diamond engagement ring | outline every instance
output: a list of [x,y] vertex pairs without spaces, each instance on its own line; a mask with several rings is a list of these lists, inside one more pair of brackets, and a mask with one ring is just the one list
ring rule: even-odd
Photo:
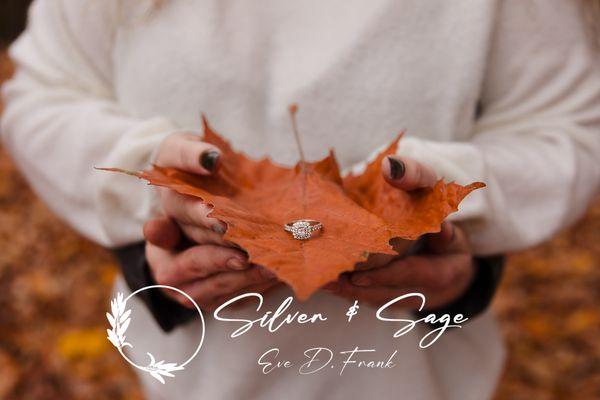
[[303,219],[287,223],[284,228],[287,231],[292,233],[294,239],[301,240],[306,240],[312,238],[312,233],[320,230],[324,227],[319,221],[307,219]]

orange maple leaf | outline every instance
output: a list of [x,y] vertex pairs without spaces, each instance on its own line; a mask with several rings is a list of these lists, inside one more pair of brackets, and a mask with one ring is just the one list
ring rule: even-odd
[[441,178],[433,188],[424,189],[408,192],[395,188],[388,184],[383,177],[381,170],[381,164],[384,158],[396,153],[402,135],[400,135],[366,167],[363,173],[356,175],[350,174],[343,179],[343,185],[346,192],[357,204],[383,219],[387,222],[394,237],[410,240],[414,240],[426,233],[439,232],[441,224],[450,213],[457,211],[461,201],[473,190],[485,187],[485,183],[477,182],[464,186],[452,182],[445,184]]
[[[174,169],[155,166],[152,170],[134,174],[152,184],[169,188],[179,193],[196,197],[212,207],[211,216],[227,224],[224,239],[239,245],[248,253],[250,262],[263,266],[275,272],[278,278],[291,286],[299,300],[304,300],[325,284],[338,278],[339,274],[353,269],[357,263],[365,261],[369,254],[398,254],[389,243],[392,238],[413,240],[424,234],[439,231],[441,223],[448,214],[456,210],[459,203],[471,191],[485,185],[478,183],[464,187],[453,183],[446,184],[441,181],[433,188],[408,193],[389,186],[381,176],[380,165],[382,158],[395,152],[400,137],[359,175],[342,178],[333,151],[326,158],[316,163],[298,163],[293,169],[275,165],[268,158],[253,160],[234,150],[229,143],[211,129],[204,118],[204,141],[219,147],[223,153],[219,172],[212,176],[199,176]],[[319,235],[303,241],[294,239],[284,228],[284,224],[299,219],[313,219],[321,222],[324,227]]]

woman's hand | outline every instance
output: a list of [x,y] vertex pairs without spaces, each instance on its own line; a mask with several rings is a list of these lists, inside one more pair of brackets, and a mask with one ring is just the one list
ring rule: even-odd
[[[433,309],[447,305],[464,293],[469,286],[474,276],[474,264],[468,243],[462,230],[445,221],[440,233],[424,237],[426,248],[424,253],[404,258],[375,257],[369,260],[370,269],[343,274],[339,280],[326,286],[325,289],[341,296],[362,301],[378,307],[397,297],[410,292],[419,292],[424,294],[427,300],[426,308]],[[405,157],[390,156],[383,160],[382,171],[387,182],[400,189],[409,191],[433,186],[437,179],[436,174],[428,167]],[[419,303],[409,304],[404,302],[408,307],[419,308]]]
[[[207,217],[210,209],[196,198],[180,194],[170,189],[164,188],[158,188],[161,206],[165,216],[174,220],[190,240],[199,243],[223,244],[221,237],[225,230],[225,225],[216,219]],[[155,162],[157,166],[174,168],[187,172],[200,175],[211,175],[218,170],[221,158],[221,151],[213,145],[201,141],[199,136],[189,133],[177,133],[169,136],[162,143],[158,151]]]
[[[148,221],[144,227],[144,234],[147,240],[146,255],[155,281],[159,284],[177,287],[192,297],[203,309],[210,310],[235,295],[249,291],[264,292],[277,284],[274,274],[264,268],[250,265],[244,252],[223,240],[222,236],[225,231],[225,224],[208,216],[210,209],[196,198],[183,195],[166,188],[159,188],[160,201],[165,217]],[[220,150],[212,145],[201,141],[197,135],[184,133],[171,135],[160,145],[155,162],[158,166],[171,167],[191,173],[202,175],[210,175],[218,170],[221,156]],[[193,306],[185,297],[167,289],[164,293],[188,308]],[[182,250],[180,245],[184,240],[195,245]]]
[[[446,306],[461,296],[469,286],[474,276],[474,264],[467,241],[463,231],[449,223],[444,223],[441,233],[428,235],[424,238],[426,246],[425,253],[394,260],[385,265],[362,271],[357,271],[343,275],[337,282],[327,285],[325,289],[341,296],[367,303],[377,308],[397,297],[407,293],[416,292],[423,293],[426,298],[426,309],[434,309]],[[403,305],[416,310],[420,306],[420,302],[409,303],[405,301]]]
[[[211,311],[229,299],[245,292],[264,292],[279,284],[274,274],[264,268],[248,264],[247,257],[243,251],[225,243],[216,244],[211,240],[202,241],[186,249],[177,250],[183,238],[176,223],[167,218],[157,218],[147,222],[144,227],[144,234],[147,240],[146,255],[153,277],[157,284],[177,287],[194,299],[203,310]],[[171,290],[164,290],[165,295],[191,309],[194,305],[184,296]],[[214,232],[198,227],[198,231],[205,230],[204,237],[209,238]]]

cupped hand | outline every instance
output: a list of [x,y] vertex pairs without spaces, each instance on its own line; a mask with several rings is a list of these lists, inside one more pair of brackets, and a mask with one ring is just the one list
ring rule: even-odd
[[[143,229],[146,239],[146,255],[152,275],[157,284],[177,287],[194,299],[203,310],[211,311],[229,299],[243,293],[252,292],[263,293],[277,285],[278,281],[273,273],[261,267],[249,264],[245,253],[240,249],[225,243],[221,240],[222,244],[215,244],[213,240],[204,240],[182,250],[181,246],[185,239],[175,222],[167,218],[160,217],[147,222]],[[182,305],[192,309],[193,304],[184,296],[172,290],[164,290],[165,294]],[[204,232],[205,237],[209,237],[211,232]]]
[[[183,195],[166,188],[159,188],[160,202],[165,215],[147,222],[144,227],[144,234],[147,239],[146,254],[154,279],[158,284],[176,287],[184,291],[191,297],[205,310],[212,310],[228,299],[247,292],[265,292],[279,283],[273,273],[261,267],[249,264],[246,253],[222,238],[226,228],[222,222],[209,216],[210,208],[194,197]],[[155,162],[158,166],[174,168],[198,175],[211,175],[218,170],[221,159],[221,151],[213,145],[201,141],[199,136],[189,133],[178,133],[171,135],[165,139],[158,150]],[[166,290],[164,293],[188,308],[193,306],[189,300],[174,291]]]
[[[383,266],[342,275],[337,282],[327,285],[326,289],[343,297],[367,303],[375,307],[380,307],[393,299],[408,293],[420,292],[426,297],[426,310],[444,307],[460,297],[468,288],[474,276],[474,263],[464,233],[459,228],[444,222],[442,232],[425,236],[426,248],[424,253],[394,260]],[[420,307],[420,301],[416,298],[411,302],[402,302],[403,306],[410,309],[416,309]]]
[[[474,264],[468,241],[463,231],[449,222],[444,222],[439,233],[427,235],[423,238],[426,247],[417,254],[403,258],[399,257],[371,257],[366,268],[342,275],[338,281],[325,286],[326,290],[347,298],[361,301],[376,307],[380,307],[396,297],[413,292],[423,293],[426,298],[426,309],[435,309],[449,304],[460,297],[468,288],[474,276]],[[390,156],[382,161],[382,171],[386,180],[389,184],[402,190],[410,191],[433,186],[437,180],[435,172],[426,166],[410,158],[395,156]],[[402,302],[403,307],[415,309],[421,305],[419,299],[412,302]]]

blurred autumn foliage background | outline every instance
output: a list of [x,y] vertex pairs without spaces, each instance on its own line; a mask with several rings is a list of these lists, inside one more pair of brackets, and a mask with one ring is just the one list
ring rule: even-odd
[[[32,192],[0,146],[0,399],[116,399],[142,399],[135,377],[124,361],[105,338],[106,321],[104,316],[118,266],[109,252],[81,238],[58,220]],[[509,258],[503,283],[494,304],[506,338],[509,355],[507,366],[495,400],[600,399],[600,199],[597,199],[583,220],[548,243]],[[6,0],[0,6],[0,37],[11,38],[21,30],[26,1]],[[0,83],[11,74],[11,65],[0,48]]]

